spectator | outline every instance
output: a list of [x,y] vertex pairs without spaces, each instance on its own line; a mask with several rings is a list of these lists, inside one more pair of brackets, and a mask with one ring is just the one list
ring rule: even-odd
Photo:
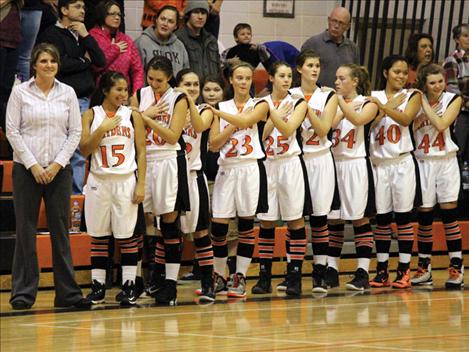
[[306,49],[311,49],[321,55],[321,73],[319,79],[319,84],[334,88],[336,70],[342,65],[351,63],[360,64],[359,47],[349,39],[344,37],[344,33],[350,28],[351,20],[350,12],[345,7],[336,7],[331,13],[328,18],[328,29],[321,33],[308,39],[301,48],[301,52]]
[[95,8],[96,22],[96,26],[90,30],[90,35],[93,36],[106,57],[106,65],[102,68],[96,68],[97,75],[96,78],[96,85],[98,86],[100,78],[105,72],[112,71],[116,71],[121,73],[125,76],[129,86],[129,92],[132,94],[144,85],[144,76],[142,63],[138,51],[131,38],[119,30],[120,25],[123,17],[119,4],[114,0],[107,0],[99,3]]
[[459,116],[456,121],[455,132],[456,138],[459,148],[459,158],[464,161],[469,161],[469,23],[464,23],[453,28],[453,38],[456,43],[456,50],[450,56],[446,58],[443,67],[445,71],[445,76],[448,91],[463,96],[463,107]]
[[43,32],[49,27],[57,22],[59,18],[58,11],[58,0],[42,0],[41,7],[42,12],[41,21],[38,33],[37,38],[41,37]]
[[177,29],[178,17],[178,12],[177,8],[171,5],[166,5],[159,10],[155,18],[154,25],[144,30],[142,34],[135,42],[143,62],[144,68],[154,56],[164,56],[171,61],[173,68],[173,77],[175,77],[180,70],[184,68],[189,68],[189,58],[185,46],[177,37],[173,32]]
[[18,78],[23,82],[30,79],[30,62],[31,52],[36,41],[36,40],[40,25],[42,13],[41,8],[41,0],[24,0],[24,5],[21,11],[21,32],[23,40],[21,42],[18,48],[18,62],[17,66]]
[[189,60],[190,66],[197,74],[202,81],[206,75],[215,74],[219,75],[221,69],[220,62],[220,58],[217,41],[215,37],[204,29],[207,19],[209,8],[207,1],[203,0],[190,0],[187,5],[185,12],[184,19],[186,26],[178,30],[176,34],[186,48],[189,55]]
[[423,66],[432,62],[434,57],[433,46],[433,39],[431,35],[423,33],[414,33],[409,36],[407,48],[405,52],[405,57],[409,63],[410,69],[408,75],[407,86],[410,87],[414,85],[416,81],[417,77],[417,72],[419,68]]
[[[229,64],[240,61],[249,62],[255,69],[261,61],[267,70],[270,66],[270,54],[264,44],[252,44],[252,27],[247,23],[238,23],[234,28],[233,33],[234,39],[237,45],[225,50],[222,54],[222,62],[224,69],[228,68]],[[225,76],[228,77],[228,72],[225,72]]]
[[[89,97],[95,89],[95,81],[92,69],[92,65],[99,68],[105,67],[106,62],[105,57],[94,38],[87,31],[84,24],[85,6],[83,0],[59,0],[58,4],[59,14],[59,21],[54,25],[47,28],[40,38],[40,42],[46,42],[54,44],[59,51],[61,59],[61,68],[56,78],[74,89],[79,101],[80,109],[82,113],[88,109],[89,101]],[[73,173],[73,193],[78,194],[82,193],[85,173],[85,160],[77,150],[72,157],[71,162]]]
[[154,24],[158,13],[161,8],[165,6],[170,5],[178,9],[178,20],[183,17],[185,8],[188,0],[144,0],[144,4],[142,17],[141,24],[142,29],[144,30]]
[[[96,26],[97,22],[96,15],[96,5],[97,1],[95,0],[84,0],[86,8],[85,17],[84,24],[85,22],[85,27],[89,30],[95,26]],[[124,6],[124,1],[122,0],[114,0],[117,2],[120,9],[123,15],[125,13]],[[119,28],[121,32],[125,33],[125,21],[121,21]]]
[[51,235],[54,279],[56,295],[54,305],[58,307],[90,308],[91,302],[83,297],[80,289],[74,278],[73,266],[68,235],[72,173],[69,164],[70,159],[79,142],[81,133],[81,118],[76,94],[71,87],[55,79],[60,67],[60,54],[53,45],[41,43],[33,51],[31,60],[34,77],[14,88],[7,106],[7,137],[14,151],[13,180],[13,196],[16,218],[16,239],[12,270],[12,287],[10,303],[14,309],[29,309],[35,302],[39,281],[39,270],[36,249],[36,224],[42,197],[45,203],[48,225]]
[[0,127],[2,134],[5,129],[5,111],[7,102],[11,92],[15,77],[16,67],[18,60],[18,46],[20,45],[22,38],[21,34],[20,13],[21,0],[13,1],[0,2],[0,110]]

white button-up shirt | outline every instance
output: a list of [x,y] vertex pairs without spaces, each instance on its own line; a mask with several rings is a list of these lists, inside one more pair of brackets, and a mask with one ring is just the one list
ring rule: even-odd
[[67,165],[80,140],[82,127],[78,100],[73,88],[56,80],[53,87],[47,96],[38,88],[33,77],[28,81],[14,87],[8,102],[6,114],[6,134],[14,152],[13,157],[14,161],[23,164],[27,169],[36,164],[46,167],[55,161],[63,167]]

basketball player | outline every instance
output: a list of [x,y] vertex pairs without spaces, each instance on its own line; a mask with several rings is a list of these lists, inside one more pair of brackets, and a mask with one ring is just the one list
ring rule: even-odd
[[417,191],[415,163],[411,154],[413,148],[409,126],[420,109],[420,98],[417,92],[413,92],[403,89],[407,81],[409,67],[404,57],[396,55],[390,55],[383,60],[383,90],[373,91],[370,100],[379,106],[380,112],[372,125],[370,136],[370,156],[373,166],[377,214],[375,236],[377,255],[377,274],[369,284],[373,287],[382,287],[389,286],[388,264],[389,252],[391,241],[391,224],[394,214],[398,233],[399,261],[396,278],[392,284],[392,288],[403,289],[410,287],[410,271],[409,266],[411,257],[413,241],[413,229],[410,222],[411,211],[414,206],[414,202],[419,203],[420,192]]
[[306,236],[304,218],[305,213],[309,215],[311,208],[311,203],[305,166],[301,156],[301,148],[299,128],[305,118],[307,110],[307,102],[300,96],[292,97],[289,93],[292,81],[292,69],[286,62],[278,61],[273,64],[269,71],[269,79],[272,84],[272,94],[265,98],[270,108],[270,114],[263,132],[263,141],[267,159],[265,163],[268,181],[268,190],[269,212],[258,214],[261,224],[259,236],[260,277],[258,282],[252,289],[252,294],[272,293],[271,278],[272,260],[275,242],[275,227],[278,220],[286,221],[290,235],[290,253],[291,265],[287,274],[288,287],[286,289],[286,295],[301,295],[301,272],[306,246]]
[[[333,122],[332,149],[336,167],[341,206],[339,211],[332,211],[329,215],[329,226],[341,225],[343,230],[344,220],[352,221],[355,235],[355,244],[358,263],[354,278],[346,285],[347,289],[362,291],[369,288],[369,278],[368,273],[373,244],[373,234],[368,217],[373,215],[374,205],[374,190],[371,166],[367,157],[369,123],[374,120],[378,112],[377,104],[367,102],[366,98],[370,93],[370,81],[367,69],[355,64],[347,64],[339,67],[337,71],[335,84],[339,105],[339,109]],[[340,246],[332,246],[333,250],[337,249],[338,255],[334,256],[329,247],[328,266],[338,272],[338,266],[343,238],[334,243],[340,243]],[[333,243],[330,239],[329,246]]]
[[[313,292],[323,293],[327,292],[326,276],[329,235],[327,216],[330,212],[335,190],[335,171],[333,159],[330,149],[331,142],[328,138],[328,134],[331,128],[333,119],[337,111],[338,101],[334,91],[324,91],[316,84],[320,73],[320,56],[309,48],[300,53],[297,59],[297,70],[301,77],[301,86],[289,90],[294,95],[299,95],[305,98],[308,103],[308,114],[302,125],[302,146],[310,188],[313,210],[310,216],[310,223],[312,234],[312,245],[314,256],[313,275]],[[280,285],[279,289],[285,287]]]
[[181,218],[181,231],[186,234],[193,234],[196,256],[201,276],[201,283],[200,302],[214,302],[215,296],[213,274],[213,252],[211,240],[208,233],[209,223],[209,198],[207,180],[203,170],[207,156],[208,132],[213,120],[213,112],[204,105],[196,106],[195,102],[200,96],[200,84],[198,75],[190,69],[184,69],[179,71],[176,77],[177,90],[185,93],[187,97],[189,108],[183,135],[186,146],[186,150],[190,172],[189,177],[189,191],[191,211],[185,213]]
[[241,62],[233,66],[229,79],[234,93],[233,99],[219,103],[219,109],[212,107],[215,117],[210,132],[210,150],[221,152],[218,161],[219,168],[217,173],[213,193],[212,218],[212,241],[214,252],[214,268],[217,281],[223,282],[222,286],[217,283],[220,292],[227,291],[225,278],[223,278],[228,254],[226,238],[228,231],[229,219],[238,216],[239,242],[237,252],[236,273],[233,284],[229,289],[227,293],[229,297],[242,298],[246,296],[246,273],[251,262],[255,242],[254,231],[254,214],[267,212],[267,185],[265,168],[262,160],[265,156],[261,143],[262,129],[260,122],[264,122],[267,117],[269,106],[265,101],[252,99],[249,94],[253,76],[253,68],[247,63]]
[[[81,153],[85,156],[91,155],[91,167],[86,186],[86,196],[85,209],[87,230],[91,237],[92,284],[91,293],[87,296],[94,304],[103,303],[105,298],[105,283],[109,241],[112,234],[118,241],[121,252],[122,276],[123,285],[120,304],[124,306],[136,304],[135,276],[137,271],[138,249],[133,233],[137,220],[138,204],[143,202],[146,167],[144,129],[143,123],[138,113],[134,113],[124,105],[128,100],[128,82],[122,74],[111,71],[104,74],[100,81],[100,85],[91,102],[92,109],[87,110],[83,116],[83,127],[80,145]],[[137,169],[138,178],[134,177]]]
[[[148,64],[146,69],[148,86],[138,90],[131,100],[131,105],[138,106],[143,120],[147,128],[146,133],[147,160],[148,166],[145,189],[144,211],[160,217],[160,228],[164,242],[165,264],[165,279],[164,284],[155,294],[155,303],[174,305],[177,300],[177,292],[176,285],[181,259],[181,241],[177,222],[180,212],[190,211],[188,190],[187,161],[182,133],[185,122],[188,105],[185,94],[176,91],[170,86],[169,81],[172,76],[172,66],[170,60],[162,56],[155,56]],[[152,108],[158,109],[157,103],[161,101],[168,105],[167,112],[154,114]]]
[[438,202],[446,236],[446,241],[450,259],[449,277],[445,284],[446,288],[461,288],[464,284],[463,277],[464,267],[462,261],[462,241],[460,228],[457,219],[457,203],[460,185],[460,174],[456,154],[458,148],[451,137],[450,128],[458,115],[462,105],[462,98],[453,93],[445,92],[444,70],[440,65],[430,64],[420,69],[417,82],[418,87],[423,93],[421,97],[422,107],[413,125],[413,132],[417,148],[414,153],[418,161],[422,191],[423,206],[418,209],[418,239],[419,261],[417,274],[411,279],[412,285],[429,285],[433,284],[431,270],[433,207]]

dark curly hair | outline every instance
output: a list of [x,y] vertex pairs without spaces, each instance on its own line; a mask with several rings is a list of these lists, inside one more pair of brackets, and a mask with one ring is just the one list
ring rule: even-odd
[[[428,39],[431,43],[433,48],[434,42],[433,38],[431,35],[424,33],[415,33],[411,34],[408,40],[408,44],[407,48],[405,52],[405,56],[410,66],[414,70],[416,70],[419,64],[417,55],[418,49],[418,44],[421,39]],[[432,47],[432,55],[431,62],[434,58],[434,51]]]

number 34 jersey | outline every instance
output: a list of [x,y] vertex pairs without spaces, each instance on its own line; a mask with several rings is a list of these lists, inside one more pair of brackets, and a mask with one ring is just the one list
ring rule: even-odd
[[[365,129],[363,125],[357,126],[350,121],[345,116],[333,131],[332,138],[332,151],[335,157],[340,158],[345,158],[350,159],[364,157],[366,156],[366,151],[364,131]],[[357,103],[355,110],[358,114],[362,111],[367,102],[366,97],[359,95],[353,99],[350,103],[351,104]]]
[[[412,151],[414,149],[411,138],[409,127],[401,125],[389,116],[385,115],[375,127],[370,131],[370,157],[373,159],[393,159],[398,157],[402,154]],[[404,89],[395,94],[405,93],[406,95],[405,101],[396,109],[404,113],[410,97],[414,94]],[[380,91],[372,91],[371,95],[379,99],[382,104],[387,104],[388,99],[384,90]]]
[[[416,157],[421,158],[436,156],[445,156],[451,153],[458,151],[458,147],[451,138],[450,128],[445,129],[444,131],[440,132],[434,127],[428,119],[422,108],[413,123],[413,130],[415,142],[417,147],[414,153]],[[450,104],[457,98],[457,95],[449,92],[444,92],[437,103],[432,106],[437,115],[441,117],[445,112]]]
[[[133,173],[137,168],[135,157],[136,153],[135,148],[134,129],[131,118],[132,114],[131,110],[125,106],[120,106],[115,115],[121,117],[121,123],[111,130],[105,133],[97,149],[93,152],[91,160],[91,167],[90,171],[94,174],[99,175],[127,175]],[[90,135],[100,126],[105,118],[116,118],[114,117],[108,117],[101,105],[93,107],[94,116],[90,131]]]
[[[244,161],[262,159],[265,157],[260,141],[259,130],[258,124],[257,123],[250,127],[245,129],[236,129],[232,134],[230,138],[220,150],[220,156],[218,160],[218,165],[230,165]],[[262,100],[250,98],[239,111],[233,99],[228,101],[220,102],[219,107],[220,110],[234,115],[245,112],[249,109],[254,108],[259,103],[264,101]],[[222,119],[220,119],[220,133],[231,124]]]

